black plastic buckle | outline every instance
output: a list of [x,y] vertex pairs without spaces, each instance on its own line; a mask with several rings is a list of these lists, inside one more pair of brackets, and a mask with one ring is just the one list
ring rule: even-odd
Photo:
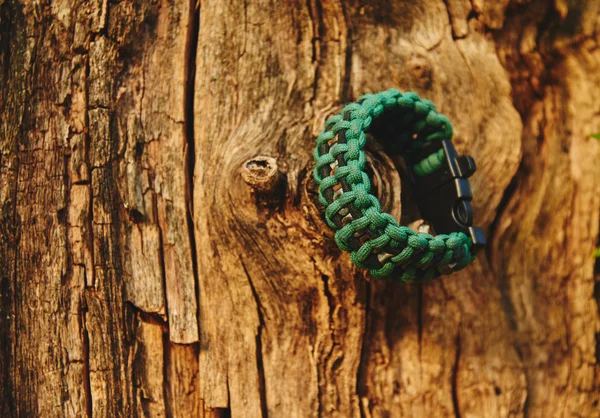
[[476,170],[475,160],[471,156],[465,155],[459,156],[451,140],[435,141],[435,142],[414,153],[410,159],[412,165],[443,147],[446,159],[444,166],[432,173],[424,176],[418,176],[410,169],[413,186],[413,190],[421,216],[430,224],[436,234],[447,234],[451,232],[463,232],[470,236],[475,246],[480,247],[486,245],[486,239],[481,228],[472,226],[473,220],[473,213],[471,205],[472,195],[468,178],[473,175]]

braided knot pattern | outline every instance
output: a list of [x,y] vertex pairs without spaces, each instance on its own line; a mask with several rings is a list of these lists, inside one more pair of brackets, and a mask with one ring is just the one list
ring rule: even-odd
[[[340,249],[350,252],[353,263],[360,268],[367,268],[375,278],[393,277],[406,282],[424,281],[462,269],[472,262],[475,256],[470,238],[461,232],[433,236],[426,233],[418,233],[407,227],[401,225],[388,213],[382,212],[379,201],[371,192],[371,181],[365,170],[366,158],[363,150],[367,141],[366,135],[375,119],[385,113],[394,110],[400,115],[396,122],[406,127],[396,140],[402,141],[407,140],[412,150],[421,147],[428,141],[452,139],[452,125],[445,116],[436,112],[434,104],[412,92],[403,93],[393,89],[373,94],[362,95],[358,102],[347,104],[340,113],[327,119],[323,132],[319,134],[314,154],[315,162],[314,177],[319,187],[319,200],[325,207],[326,222],[335,231],[335,240]],[[440,168],[444,160],[443,150],[427,157],[413,166],[414,174],[426,175]]]

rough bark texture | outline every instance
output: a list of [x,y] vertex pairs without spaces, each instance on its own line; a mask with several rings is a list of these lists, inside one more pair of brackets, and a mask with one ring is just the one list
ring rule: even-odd
[[[598,240],[600,215],[600,142],[588,136],[600,130],[600,1],[533,0],[299,1],[228,0],[40,1],[0,0],[0,416],[5,417],[508,417],[596,417],[600,415],[600,279],[592,254]],[[455,125],[457,147],[476,157],[479,169],[472,182],[477,223],[485,228],[491,243],[472,268],[422,286],[375,281],[351,266],[348,256],[337,250],[320,215],[311,178],[313,140],[327,116],[361,94],[392,87],[415,91],[435,102]],[[369,156],[383,202],[399,218],[401,180],[393,162],[374,145]]]

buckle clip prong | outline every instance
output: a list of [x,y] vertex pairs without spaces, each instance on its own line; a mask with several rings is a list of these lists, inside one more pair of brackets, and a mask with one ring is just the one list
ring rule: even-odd
[[481,228],[472,226],[473,222],[473,213],[471,204],[472,196],[470,184],[468,180],[476,171],[476,165],[474,159],[468,155],[459,156],[452,142],[447,139],[440,141],[435,141],[414,153],[410,159],[410,166],[442,148],[444,149],[445,159],[444,165],[432,173],[422,176],[418,176],[410,169],[413,186],[413,190],[421,216],[430,224],[436,234],[447,234],[453,232],[463,232],[471,237],[475,247],[485,246],[486,240]]

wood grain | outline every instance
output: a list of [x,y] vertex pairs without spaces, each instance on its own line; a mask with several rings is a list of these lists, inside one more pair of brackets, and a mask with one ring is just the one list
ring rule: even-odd
[[[347,0],[269,1],[262,0],[0,1],[0,416],[12,417],[518,417],[596,417],[600,406],[600,325],[598,271],[592,253],[598,241],[600,204],[599,169],[600,143],[588,135],[600,131],[598,21],[600,1],[420,0],[411,2]],[[490,244],[472,268],[421,286],[376,281],[353,267],[347,254],[338,250],[320,212],[311,175],[313,142],[326,118],[362,94],[392,87],[419,92],[454,122],[456,148],[477,158],[478,172],[472,179],[476,223],[486,230]],[[395,163],[371,137],[368,150],[378,195],[387,211],[407,222],[415,215]],[[268,167],[249,167],[247,161],[268,161]]]

